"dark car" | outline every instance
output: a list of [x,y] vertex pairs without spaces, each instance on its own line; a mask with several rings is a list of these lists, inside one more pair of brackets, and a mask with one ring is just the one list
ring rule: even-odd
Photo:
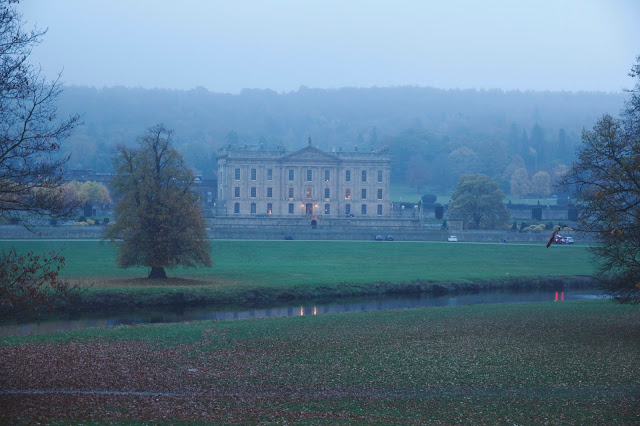
[[293,236],[289,234],[285,235],[285,240],[293,240]]

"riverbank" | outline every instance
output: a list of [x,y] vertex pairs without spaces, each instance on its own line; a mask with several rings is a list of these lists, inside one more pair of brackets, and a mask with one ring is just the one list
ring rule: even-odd
[[95,422],[308,423],[354,423],[591,424],[637,424],[640,402],[637,391],[640,364],[628,361],[640,359],[640,309],[618,305],[608,300],[430,308],[238,321],[201,321],[183,324],[155,324],[28,336],[0,337],[0,358],[4,362],[0,381],[0,420],[4,423],[29,423],[44,420],[55,423]]
[[551,290],[559,291],[571,289],[595,288],[598,284],[591,276],[556,276],[554,277],[517,277],[472,282],[466,281],[440,282],[417,280],[410,282],[341,283],[336,285],[294,286],[279,287],[243,285],[210,285],[205,282],[198,282],[182,279],[168,279],[161,284],[145,279],[129,280],[128,285],[120,286],[87,288],[73,303],[59,308],[58,313],[72,309],[75,313],[92,312],[123,312],[130,309],[167,307],[172,308],[205,306],[218,307],[262,308],[290,303],[306,304],[352,297],[421,294],[436,296],[451,295],[500,290],[514,291]]

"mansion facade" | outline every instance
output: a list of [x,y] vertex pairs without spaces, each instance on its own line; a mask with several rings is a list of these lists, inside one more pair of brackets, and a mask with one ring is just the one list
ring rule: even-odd
[[290,153],[283,150],[271,151],[229,146],[218,150],[218,194],[215,211],[218,216],[250,216],[307,217],[311,219],[345,217],[360,218],[389,217],[391,213],[390,186],[390,158],[387,150],[360,152],[324,152],[309,143],[308,147]]

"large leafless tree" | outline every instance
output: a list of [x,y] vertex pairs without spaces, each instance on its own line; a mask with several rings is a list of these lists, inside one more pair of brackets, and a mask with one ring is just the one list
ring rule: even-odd
[[24,30],[25,25],[12,0],[0,0],[0,218],[22,220],[25,214],[45,214],[53,216],[68,215],[74,206],[64,202],[59,189],[63,167],[69,158],[61,152],[61,143],[79,123],[79,115],[62,118],[58,117],[56,101],[62,90],[59,74],[53,81],[47,80],[41,69],[29,63],[30,50],[40,42],[46,31],[37,29]]
[[578,153],[578,159],[560,182],[561,186],[572,190],[580,211],[579,219],[582,230],[595,234],[596,242],[591,248],[598,264],[598,273],[607,292],[623,303],[640,303],[640,55],[629,74],[636,79],[635,87],[629,91],[631,95],[618,119],[605,114],[591,130],[584,130],[582,137],[583,144]]

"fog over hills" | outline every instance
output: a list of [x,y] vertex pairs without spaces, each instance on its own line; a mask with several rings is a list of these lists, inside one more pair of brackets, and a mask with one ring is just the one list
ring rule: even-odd
[[516,156],[520,156],[531,173],[541,169],[551,172],[560,165],[570,164],[582,129],[591,127],[603,113],[617,114],[625,99],[624,93],[449,90],[418,87],[315,89],[303,87],[293,92],[279,93],[269,90],[243,90],[239,95],[214,93],[201,88],[193,90],[135,89],[119,87],[99,89],[74,86],[65,89],[59,104],[61,114],[83,112],[85,124],[67,141],[66,148],[73,155],[68,167],[110,171],[114,148],[119,144],[131,145],[150,126],[161,122],[175,131],[175,144],[190,165],[209,177],[215,176],[215,151],[227,143],[254,146],[258,149],[274,149],[279,145],[291,150],[303,147],[311,136],[314,145],[328,151],[341,148],[347,150],[389,147],[394,161],[394,182],[399,183],[405,180],[410,161],[427,166],[431,171],[433,184],[452,186],[461,168],[455,154],[464,153],[470,162],[462,170],[483,172],[495,177],[502,174]]

